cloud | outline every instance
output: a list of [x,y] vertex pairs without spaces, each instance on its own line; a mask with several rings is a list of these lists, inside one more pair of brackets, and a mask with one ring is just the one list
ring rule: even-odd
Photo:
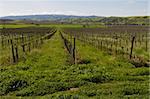
[[130,4],[134,4],[138,1],[136,0],[127,0],[127,3]]
[[[148,9],[147,11],[147,8],[150,9],[150,6],[149,8],[145,5],[149,5],[147,4],[147,0],[88,0],[89,2],[86,0],[0,0],[0,16],[16,15],[20,15],[39,14],[57,14],[76,15],[90,15],[109,16],[115,16],[122,15],[120,16],[135,15],[144,15],[148,12],[150,13]],[[8,2],[11,1],[13,2]],[[31,1],[33,2],[28,2]],[[71,2],[74,1],[76,2]],[[52,1],[54,2],[51,2]],[[81,1],[83,2],[80,2]]]

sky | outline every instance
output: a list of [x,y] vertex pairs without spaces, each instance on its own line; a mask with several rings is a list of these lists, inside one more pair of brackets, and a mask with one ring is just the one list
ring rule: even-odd
[[75,15],[80,15],[87,16],[91,15],[102,16],[140,16],[149,15],[150,17],[150,0],[0,0],[0,16],[20,15],[26,15],[45,14],[56,14]]

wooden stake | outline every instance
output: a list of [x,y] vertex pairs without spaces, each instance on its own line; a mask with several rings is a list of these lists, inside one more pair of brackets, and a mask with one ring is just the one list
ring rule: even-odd
[[15,63],[16,62],[14,50],[13,41],[11,39],[11,43],[12,53],[13,62]]
[[133,36],[131,44],[131,48],[130,55],[130,60],[132,58],[133,48],[134,46],[135,36]]

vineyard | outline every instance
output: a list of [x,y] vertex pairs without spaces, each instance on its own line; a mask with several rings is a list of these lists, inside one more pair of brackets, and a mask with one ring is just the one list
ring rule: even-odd
[[[97,28],[92,29],[88,28],[76,29],[64,29],[64,32],[67,36],[68,34],[68,39],[73,37],[76,38],[82,42],[86,44],[90,44],[94,46],[94,47],[107,52],[108,53],[112,55],[120,55],[131,60],[131,59],[135,60],[139,62],[149,62],[149,52],[148,47],[149,41],[149,27],[147,26],[110,26],[106,28]],[[145,65],[147,65],[146,63]]]
[[[5,62],[8,63],[15,63],[19,61],[20,59],[25,58],[25,55],[33,49],[36,48],[40,48],[40,45],[45,41],[43,40],[50,39],[52,35],[56,32],[56,29],[52,28],[23,28],[7,29],[3,28],[5,29],[1,29],[0,42],[1,42],[0,47],[1,55],[0,59],[2,62],[0,64],[1,65],[5,64]],[[2,60],[5,59],[4,61]]]
[[26,98],[59,99],[103,99],[113,99],[132,98],[149,99],[149,93],[148,89],[149,83],[149,68],[150,63],[149,54],[149,26],[117,26],[113,26],[93,27],[92,28],[82,27],[32,27],[10,28],[4,28],[0,29],[0,95],[2,99],[9,98]]

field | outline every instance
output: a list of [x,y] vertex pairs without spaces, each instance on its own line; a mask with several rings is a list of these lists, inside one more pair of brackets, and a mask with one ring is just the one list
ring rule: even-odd
[[94,25],[87,27],[82,26],[84,25],[42,25],[38,26],[34,25],[6,25],[4,29],[2,25],[0,25],[1,30],[0,35],[0,98],[5,99],[23,98],[32,99],[74,99],[142,99],[149,99],[149,45],[149,26],[100,26]]

